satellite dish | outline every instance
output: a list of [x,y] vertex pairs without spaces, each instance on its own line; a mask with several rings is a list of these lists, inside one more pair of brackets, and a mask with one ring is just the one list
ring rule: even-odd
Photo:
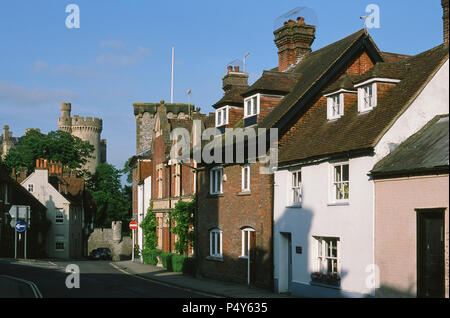
[[290,20],[297,21],[297,17],[301,17],[305,18],[305,23],[309,25],[313,25],[316,26],[316,30],[319,25],[319,21],[318,20],[317,15],[313,9],[306,7],[297,7],[290,10],[276,19],[275,18],[274,25],[274,31],[277,30],[283,26],[286,21]]

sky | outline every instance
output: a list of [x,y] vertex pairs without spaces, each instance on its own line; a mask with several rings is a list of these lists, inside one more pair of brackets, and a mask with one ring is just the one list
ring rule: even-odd
[[[345,37],[363,28],[364,22],[359,17],[366,14],[366,6],[376,3],[380,10],[380,26],[368,30],[381,51],[414,55],[441,44],[443,40],[442,9],[440,0],[419,1],[415,0],[385,0],[375,1],[353,0],[338,1],[330,0],[226,0],[159,1],[149,0],[35,0],[0,0],[0,128],[8,124],[15,137],[22,137],[26,128],[39,128],[45,133],[56,129],[61,102],[72,102],[72,115],[98,117],[103,119],[102,137],[108,141],[107,161],[119,168],[136,152],[135,121],[132,104],[136,102],[170,102],[171,46],[175,46],[174,102],[188,102],[187,90],[192,89],[190,101],[204,113],[213,112],[212,105],[222,97],[222,81],[228,62],[239,60],[248,52],[246,68],[251,84],[265,71],[278,65],[277,49],[273,41],[273,32],[280,21],[279,17],[295,8],[304,8],[305,22],[317,25],[316,38],[311,49],[316,50]],[[69,29],[66,25],[66,6],[75,3],[80,9],[80,27]]]

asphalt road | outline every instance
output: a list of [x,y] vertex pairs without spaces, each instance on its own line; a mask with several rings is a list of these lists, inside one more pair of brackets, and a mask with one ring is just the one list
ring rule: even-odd
[[[3,275],[14,277],[34,283],[37,287],[44,298],[205,298],[204,295],[196,294],[191,291],[187,291],[174,287],[169,287],[122,273],[111,266],[109,261],[76,261],[70,262],[48,261],[40,261],[36,262],[28,261],[22,261],[0,260],[0,276]],[[79,280],[79,288],[66,288],[66,281],[70,274],[66,272],[66,265],[74,264],[78,266],[80,271]],[[25,291],[15,297],[29,297],[30,293]],[[77,281],[71,276],[70,282],[73,284]],[[0,295],[2,295],[2,286],[0,286]],[[3,287],[3,289],[8,289],[13,287]],[[3,291],[3,295],[9,291]],[[21,287],[23,290],[27,287]]]

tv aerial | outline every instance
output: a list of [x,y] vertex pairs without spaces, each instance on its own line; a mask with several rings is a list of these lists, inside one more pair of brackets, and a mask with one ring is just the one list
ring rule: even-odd
[[313,9],[306,7],[295,7],[282,15],[275,19],[274,24],[274,31],[277,30],[283,26],[285,22],[289,21],[290,20],[297,21],[297,17],[301,17],[305,18],[305,23],[309,25],[313,25],[316,26],[316,30],[319,25],[319,21],[318,20],[317,15]]

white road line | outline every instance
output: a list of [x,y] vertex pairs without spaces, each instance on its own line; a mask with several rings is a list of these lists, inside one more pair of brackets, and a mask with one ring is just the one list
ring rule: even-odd
[[128,272],[122,269],[116,265],[112,263],[108,263],[117,270],[127,275],[129,275],[142,280],[148,281],[165,286],[167,287],[179,289],[184,291],[191,292],[209,297],[220,298],[224,298],[219,296],[206,293],[190,289],[165,283],[149,278],[145,278]]
[[34,283],[30,281],[25,280],[20,278],[14,277],[7,275],[0,275],[0,277],[3,277],[18,281],[22,282],[28,285],[31,289],[32,290],[35,297],[36,298],[43,298],[42,294]]

